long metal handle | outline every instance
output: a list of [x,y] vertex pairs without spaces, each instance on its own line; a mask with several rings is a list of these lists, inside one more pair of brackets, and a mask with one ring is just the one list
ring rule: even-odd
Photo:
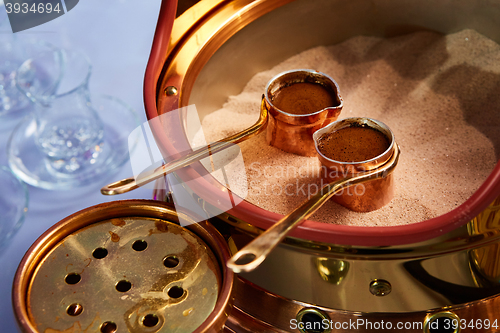
[[268,255],[286,236],[291,231],[301,222],[309,217],[315,212],[330,198],[341,189],[359,184],[379,178],[383,178],[393,172],[399,159],[399,147],[397,146],[390,159],[382,166],[374,170],[366,172],[338,180],[324,186],[321,191],[303,203],[293,211],[279,221],[240,250],[227,262],[227,266],[236,273],[253,271],[256,268],[265,260]]
[[198,149],[177,160],[168,163],[159,167],[145,175],[141,175],[138,179],[131,177],[109,184],[100,189],[103,195],[114,195],[128,192],[155,180],[166,174],[176,171],[182,168],[225,149],[230,147],[234,144],[241,142],[255,136],[261,132],[266,128],[267,122],[268,112],[266,108],[264,99],[262,99],[261,106],[260,116],[257,122],[247,129],[224,139]]
[[151,182],[165,175],[178,170],[193,163],[225,149],[234,144],[233,143],[220,141],[194,151],[181,159],[170,162],[157,168],[145,175],[141,175],[136,179],[133,177],[128,178],[109,184],[101,189],[101,193],[105,195],[112,195],[125,193]]

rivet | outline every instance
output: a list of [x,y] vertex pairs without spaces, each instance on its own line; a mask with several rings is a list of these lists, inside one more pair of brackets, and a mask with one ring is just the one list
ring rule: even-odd
[[168,96],[172,96],[177,95],[178,91],[176,87],[174,86],[168,86],[165,90],[165,94]]
[[369,289],[372,294],[376,296],[384,296],[388,295],[391,291],[392,289],[391,285],[388,281],[380,279],[374,279],[370,284],[370,285]]
[[444,312],[439,312],[427,315],[424,321],[424,328],[423,333],[429,333],[446,330],[447,332],[454,333],[459,333],[461,330],[460,324],[461,322],[459,317],[455,313],[448,311],[442,311]]
[[[330,320],[329,316],[322,311],[318,309],[314,308],[303,308],[297,313],[296,317],[297,323],[302,323],[298,328],[301,333],[331,333],[331,327],[323,325],[324,321],[329,322]],[[320,326],[319,328],[316,326]]]

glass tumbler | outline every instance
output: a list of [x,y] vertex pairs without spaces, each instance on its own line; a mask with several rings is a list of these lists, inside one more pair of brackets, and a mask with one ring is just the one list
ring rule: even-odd
[[91,73],[91,63],[83,53],[66,50],[59,50],[52,52],[44,52],[24,62],[17,71],[17,85],[35,104],[34,110],[36,121],[35,143],[38,149],[44,153],[47,169],[61,177],[75,177],[89,169],[94,168],[99,156],[103,151],[103,124],[90,102],[88,86]]

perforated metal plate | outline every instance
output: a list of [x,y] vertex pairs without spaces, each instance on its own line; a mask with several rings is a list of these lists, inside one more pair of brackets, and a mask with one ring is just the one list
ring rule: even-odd
[[28,306],[30,319],[34,322],[39,332],[49,333],[92,332],[191,332],[201,325],[213,310],[217,301],[221,278],[218,263],[213,253],[201,239],[190,231],[170,222],[151,218],[116,218],[88,226],[66,237],[49,252],[35,270],[28,293]]

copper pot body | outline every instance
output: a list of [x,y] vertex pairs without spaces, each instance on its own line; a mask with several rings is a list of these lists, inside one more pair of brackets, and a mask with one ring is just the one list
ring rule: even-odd
[[[353,175],[376,169],[387,162],[394,152],[396,145],[394,135],[388,126],[376,120],[367,118],[346,118],[335,122],[317,131],[313,134],[313,138],[318,157],[322,164],[326,169],[323,173],[327,182]],[[318,141],[324,135],[354,125],[365,126],[379,131],[383,133],[389,142],[389,146],[385,152],[378,156],[366,161],[354,162],[342,162],[334,160],[322,154],[318,147]],[[390,202],[394,196],[395,187],[393,173],[384,177],[362,184],[346,188],[332,197],[332,200],[351,210],[359,212],[369,212],[381,208]]]
[[[343,104],[338,85],[334,80],[325,74],[310,70],[294,70],[282,73],[270,80],[265,90],[264,97],[268,114],[268,123],[266,131],[266,139],[269,144],[282,150],[299,155],[306,156],[316,156],[315,145],[314,141],[312,137],[314,132],[336,120],[342,110]],[[280,88],[298,82],[306,82],[320,84],[326,87],[335,95],[336,105],[310,114],[291,114],[277,108],[273,103],[274,95]]]

